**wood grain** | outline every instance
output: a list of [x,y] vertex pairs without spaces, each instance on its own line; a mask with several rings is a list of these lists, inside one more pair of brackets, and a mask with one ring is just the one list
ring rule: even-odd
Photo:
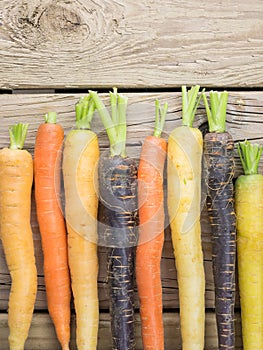
[[[30,122],[29,131],[25,146],[33,154],[34,143],[36,131],[39,125],[43,120],[43,114],[53,110],[58,112],[58,121],[63,125],[66,134],[74,125],[74,105],[82,94],[74,94],[29,94],[27,95],[0,95],[0,147],[8,146],[8,128],[11,124],[19,122]],[[128,117],[128,150],[137,159],[139,158],[141,145],[145,137],[153,131],[154,109],[154,99],[159,98],[161,102],[168,101],[169,106],[164,135],[166,139],[171,130],[181,124],[181,93],[146,93],[144,94],[127,94],[129,98]],[[263,144],[263,122],[262,118],[263,102],[263,97],[262,93],[242,92],[230,92],[227,116],[227,128],[232,134],[235,141],[244,139],[245,137]],[[162,280],[164,305],[165,309],[173,309],[178,307],[178,292],[175,267],[168,220],[166,216],[166,225],[165,242],[162,261]],[[206,275],[206,307],[211,309],[214,305],[213,278],[212,274],[210,226],[208,220],[205,206],[203,206],[202,217],[202,240],[204,255],[204,263]],[[41,241],[36,216],[36,212],[33,191],[32,196],[32,209],[31,218],[34,240],[38,274],[38,291],[36,305],[36,310],[46,310],[46,302],[43,272],[43,257],[41,247]],[[0,310],[7,310],[7,304],[11,281],[6,265],[1,244],[0,245]],[[106,279],[106,256],[104,247],[99,247],[100,269],[98,282],[100,299],[100,307],[103,311],[108,309],[108,301]],[[93,122],[94,129],[98,134],[101,149],[102,153],[107,150],[108,146],[107,138],[99,119],[96,115]],[[197,113],[196,125],[204,129],[206,121],[204,108],[200,106]],[[236,177],[240,174],[241,168],[239,160],[236,155]],[[259,171],[263,172],[263,164],[261,160]],[[107,95],[103,95],[106,105],[108,101]],[[239,305],[239,300],[237,295],[237,308]],[[203,190],[204,194],[203,201],[205,197],[205,186]],[[138,301],[136,297],[136,306],[138,306]]]
[[159,1],[151,0],[142,0],[138,2],[131,0],[100,1],[96,0],[2,0],[0,12],[0,89],[71,88],[95,87],[104,89],[114,86],[126,88],[173,88],[185,84],[200,84],[209,87],[261,87],[263,79],[263,5],[262,0],[254,0],[252,4],[242,0],[223,1],[217,0],[191,0],[184,2],[177,0],[163,0],[161,6]]
[[[54,328],[48,315],[46,314],[34,314],[34,315],[28,338],[26,343],[25,350],[59,350],[60,347],[56,339]],[[179,315],[176,311],[171,313],[164,313],[165,346],[166,349],[171,349],[178,350],[182,348],[181,343],[179,319]],[[109,318],[108,314],[100,313],[100,324],[98,338],[98,350],[111,350],[111,342]],[[205,350],[214,350],[218,349],[216,331],[215,317],[213,313],[206,313],[206,323],[205,346]],[[7,336],[8,338],[7,318],[7,314],[0,314],[0,326],[1,330],[0,337],[1,350],[8,350]],[[140,332],[141,332],[139,315],[136,313],[135,326],[136,350],[143,350]],[[236,316],[236,350],[242,349],[242,345],[240,323],[240,315],[237,311]],[[76,350],[75,337],[75,318],[73,315],[71,323],[72,325],[71,342],[70,346],[71,350]]]

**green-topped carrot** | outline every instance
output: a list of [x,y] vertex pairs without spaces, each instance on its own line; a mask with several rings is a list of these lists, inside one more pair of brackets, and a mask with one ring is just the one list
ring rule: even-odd
[[184,85],[182,89],[182,125],[174,129],[169,136],[168,143],[168,164],[167,168],[168,200],[168,209],[177,273],[179,291],[180,309],[180,317],[182,340],[182,348],[185,350],[203,350],[204,344],[205,302],[205,280],[201,239],[200,217],[201,199],[201,176],[203,145],[203,139],[202,134],[198,128],[193,127],[194,118],[201,96],[198,97],[200,87],[197,85],[188,90]]
[[235,349],[234,307],[235,299],[235,274],[236,240],[236,219],[234,211],[233,177],[234,173],[234,143],[232,137],[226,130],[226,111],[228,99],[228,92],[226,91],[219,93],[215,91],[210,91],[210,108],[206,95],[203,94],[207,115],[209,127],[209,132],[205,135],[204,142],[204,154],[207,166],[208,174],[208,181],[207,208],[211,224],[212,236],[212,259],[215,289],[215,305],[218,336],[218,347],[220,350]]
[[238,275],[241,309],[243,348],[246,350],[263,349],[263,175],[258,173],[258,167],[262,151],[262,146],[245,141],[238,144],[238,150],[243,167],[244,175],[240,175],[236,181],[235,186],[235,206],[237,218],[237,246],[238,268]]
[[0,237],[2,241],[7,264],[9,269],[12,281],[11,289],[9,299],[8,313],[9,337],[9,344],[10,350],[23,350],[25,342],[27,338],[32,319],[37,288],[37,272],[35,262],[34,250],[32,232],[30,224],[31,200],[31,193],[33,177],[33,162],[32,157],[29,152],[23,149],[24,142],[27,134],[28,124],[18,124],[13,126],[9,129],[10,135],[10,148],[5,148],[0,151]]
[[131,350],[135,348],[134,327],[134,261],[135,247],[137,243],[137,235],[136,231],[137,203],[136,197],[137,191],[137,168],[134,160],[126,156],[126,120],[127,98],[115,90],[110,94],[111,108],[111,117],[103,102],[95,91],[89,91],[92,97],[108,135],[110,143],[110,154],[105,154],[101,157],[99,165],[99,172],[100,174],[99,183],[101,207],[99,236],[101,245],[108,247],[108,281],[111,322],[112,344],[112,348],[118,350]]
[[62,147],[64,139],[64,132],[62,126],[56,122],[56,112],[51,112],[45,115],[45,122],[39,126],[36,137],[34,156],[34,172],[35,194],[38,221],[41,235],[42,246],[44,255],[44,272],[47,300],[49,313],[54,323],[57,336],[63,350],[69,349],[70,333],[70,307],[71,291],[67,252],[67,236],[65,222],[60,203],[61,171],[61,163]]
[[99,149],[98,140],[96,134],[90,130],[90,125],[94,112],[95,106],[89,95],[80,99],[76,106],[76,128],[70,131],[65,140],[63,158],[63,170],[65,193],[65,210],[68,233],[68,255],[75,309],[76,313],[76,340],[78,350],[95,350],[97,347],[97,342],[99,317],[97,281],[98,269],[97,242],[97,215],[98,207],[97,184],[98,180],[97,165],[99,158]]
[[164,349],[164,332],[162,312],[162,291],[160,266],[164,239],[164,210],[163,173],[166,156],[167,143],[161,136],[168,107],[167,102],[162,109],[157,99],[156,102],[156,117],[153,135],[148,136],[142,146],[138,171],[138,196],[139,218],[139,240],[136,252],[136,279],[140,304],[140,312],[142,328],[142,336],[143,346],[145,350],[160,350]]

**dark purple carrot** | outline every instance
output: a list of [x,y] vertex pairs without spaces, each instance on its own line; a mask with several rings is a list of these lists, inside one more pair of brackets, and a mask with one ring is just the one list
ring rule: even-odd
[[117,93],[117,88],[110,95],[112,116],[110,116],[103,103],[96,92],[89,91],[94,101],[108,135],[110,143],[110,154],[101,156],[99,164],[99,175],[100,201],[99,244],[107,247],[108,279],[110,311],[111,319],[112,347],[115,350],[131,350],[135,349],[134,327],[134,264],[135,248],[137,244],[137,167],[134,160],[126,156],[126,118],[127,98]]
[[220,350],[235,349],[234,305],[235,301],[235,271],[236,249],[236,219],[234,211],[233,189],[234,161],[234,143],[231,135],[226,130],[225,125],[228,94],[226,91],[221,93],[210,91],[210,99],[211,111],[205,93],[203,96],[207,114],[209,127],[209,133],[206,134],[204,140],[204,154],[207,165],[208,173],[208,184],[207,207],[212,229],[212,259],[215,289],[215,305],[218,336],[218,346]]

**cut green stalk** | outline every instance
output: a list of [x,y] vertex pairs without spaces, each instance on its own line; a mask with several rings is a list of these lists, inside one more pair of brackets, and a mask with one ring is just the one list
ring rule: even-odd
[[23,149],[24,143],[26,138],[28,127],[29,124],[26,124],[21,123],[13,125],[9,128],[10,140],[10,149]]
[[258,174],[258,168],[260,159],[262,152],[263,149],[261,145],[257,144],[252,144],[247,140],[243,141],[245,142],[239,142],[238,145],[238,153],[240,157],[244,172],[245,175],[249,175]]
[[45,123],[54,124],[56,124],[57,118],[57,113],[55,112],[48,112],[44,117],[44,119]]
[[[101,99],[99,97],[97,93],[98,92],[92,91],[90,89],[89,93],[93,100],[95,104],[97,110],[100,115],[101,118],[109,139],[110,145],[113,145],[116,141],[117,135],[116,131],[115,126],[109,113]],[[112,151],[112,146],[111,148],[111,153]]]
[[113,93],[110,93],[111,105],[111,117],[108,111],[104,104],[98,95],[96,91],[89,91],[91,98],[92,98],[100,116],[109,138],[110,146],[110,150],[111,156],[118,155],[122,157],[126,157],[126,112],[127,108],[128,98],[122,95],[117,93],[117,88],[113,88]]
[[161,137],[161,136],[163,129],[167,112],[168,108],[168,104],[169,103],[165,102],[163,108],[160,107],[160,104],[158,99],[156,99],[155,104],[155,124],[154,131],[153,135],[156,137]]
[[211,109],[209,106],[206,95],[202,92],[203,100],[205,105],[209,126],[209,132],[225,132],[226,128],[226,111],[228,99],[228,92],[224,91],[220,93],[215,91],[211,91],[210,94],[210,101]]
[[[202,93],[199,97],[198,98],[198,94],[200,87],[199,85],[195,85],[197,86],[192,86],[190,90],[189,89],[187,93],[187,89],[186,86],[182,86],[182,121],[184,126],[187,126],[192,127],[196,111],[201,99]],[[205,90],[206,89],[203,89],[202,94]]]
[[90,124],[92,120],[94,114],[95,108],[95,104],[94,102],[89,95],[88,96],[82,97],[76,105],[75,107],[76,117],[76,128],[79,129],[90,129]]
[[110,92],[111,111],[112,115],[112,120],[115,125],[118,121],[118,113],[117,108],[118,102],[117,104],[118,99],[117,90],[116,88],[113,88],[113,92]]
[[118,94],[118,107],[117,105],[118,111],[118,116],[116,128],[117,128],[117,135],[118,141],[116,145],[116,150],[117,154],[119,154],[124,157],[126,156],[126,136],[127,130],[126,132],[127,127],[126,122],[126,115],[128,100],[128,98],[120,94]]

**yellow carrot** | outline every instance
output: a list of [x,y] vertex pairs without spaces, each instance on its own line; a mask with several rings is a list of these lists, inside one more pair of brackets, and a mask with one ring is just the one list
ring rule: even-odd
[[10,350],[23,350],[25,342],[27,338],[32,319],[37,287],[37,279],[32,232],[30,224],[31,196],[31,192],[33,177],[33,163],[31,155],[25,150],[22,150],[27,130],[27,125],[19,124],[10,128],[11,143],[9,148],[5,148],[0,151],[0,234],[2,241],[8,267],[11,275],[12,283],[9,300],[8,315],[8,323],[10,332],[9,337],[9,342]]
[[[167,171],[168,191],[168,208],[177,273],[179,290],[180,310],[180,317],[182,340],[182,348],[185,350],[203,350],[204,346],[204,331],[205,309],[204,301],[205,285],[205,281],[201,240],[200,220],[201,190],[201,170],[202,150],[203,140],[201,132],[196,128],[192,127],[193,120],[197,104],[196,100],[199,89],[198,86],[191,89],[188,94],[189,103],[194,102],[190,108],[190,112],[183,111],[183,125],[174,129],[170,135],[168,141],[168,167]],[[184,100],[186,91],[183,86],[183,98]],[[183,102],[183,108],[188,103]],[[192,98],[189,96],[193,92]]]
[[238,147],[240,156],[244,170],[244,175],[239,176],[235,184],[235,206],[237,218],[237,237],[238,275],[241,310],[243,346],[244,350],[248,350],[263,349],[263,175],[258,173],[258,165],[262,151],[262,147],[256,144],[251,144],[247,141],[239,143]]
[[97,165],[99,157],[99,149],[97,135],[89,129],[90,119],[94,111],[94,106],[92,101],[88,97],[81,100],[76,106],[76,129],[71,131],[67,136],[64,147],[63,166],[63,171],[65,191],[65,206],[66,220],[68,232],[68,247],[69,263],[76,316],[76,338],[78,350],[95,350],[97,346],[97,338],[99,318],[97,282],[98,269],[97,246],[97,213],[98,207],[97,184]]

